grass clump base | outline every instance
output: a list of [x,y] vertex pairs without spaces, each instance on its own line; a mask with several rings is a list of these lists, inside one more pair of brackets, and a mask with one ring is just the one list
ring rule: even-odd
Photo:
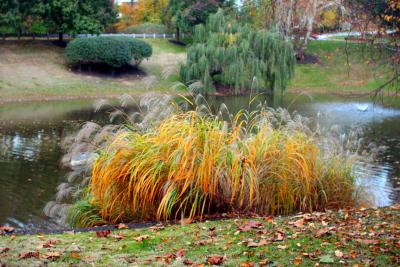
[[[213,115],[205,115],[198,111],[193,111],[177,114],[163,121],[157,126],[145,132],[127,130],[119,133],[111,144],[102,150],[93,168],[91,183],[89,190],[88,201],[96,207],[98,215],[102,220],[112,223],[133,220],[166,220],[184,217],[192,218],[206,214],[220,213],[233,211],[254,212],[260,214],[287,214],[300,211],[310,212],[331,207],[342,207],[354,204],[354,180],[348,160],[332,154],[328,157],[318,148],[316,139],[300,129],[301,123],[295,121],[281,122],[273,111],[262,110],[254,113],[240,112],[228,123]],[[74,225],[89,226],[97,224],[97,217],[93,222],[75,217]]]

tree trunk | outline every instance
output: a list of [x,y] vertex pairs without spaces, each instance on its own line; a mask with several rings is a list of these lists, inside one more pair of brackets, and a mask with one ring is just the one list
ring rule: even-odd
[[176,39],[179,43],[180,39],[180,31],[179,27],[176,27]]
[[317,11],[317,4],[318,0],[312,0],[311,7],[307,15],[306,20],[306,25],[305,33],[303,39],[303,43],[298,52],[298,57],[303,58],[304,58],[304,54],[308,46],[308,42],[310,38],[313,28],[315,18]]

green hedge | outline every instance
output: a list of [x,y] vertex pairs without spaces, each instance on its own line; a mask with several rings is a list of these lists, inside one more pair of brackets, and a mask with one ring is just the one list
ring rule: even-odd
[[143,24],[131,26],[126,28],[124,31],[124,33],[135,34],[159,34],[170,33],[170,32],[166,26],[161,24],[147,23],[143,23]]
[[105,64],[115,68],[126,66],[130,64],[137,66],[140,64],[143,59],[148,58],[152,55],[152,47],[144,41],[122,36],[118,36],[114,37],[104,37],[82,38],[75,39],[68,44],[65,50],[65,58],[68,64],[74,66],[96,64]]

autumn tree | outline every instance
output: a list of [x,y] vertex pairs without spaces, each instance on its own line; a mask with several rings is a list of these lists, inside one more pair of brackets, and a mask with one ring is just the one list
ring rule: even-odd
[[168,6],[168,13],[170,18],[171,26],[176,29],[176,37],[178,41],[180,38],[181,32],[191,32],[194,26],[201,23],[205,23],[209,15],[216,12],[220,7],[231,7],[235,2],[231,0],[205,0],[201,1],[191,0],[170,0]]

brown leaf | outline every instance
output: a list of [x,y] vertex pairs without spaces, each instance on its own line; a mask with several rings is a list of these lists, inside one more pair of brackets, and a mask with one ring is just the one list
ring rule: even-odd
[[128,229],[129,228],[128,225],[127,225],[123,223],[119,223],[116,227],[118,229]]
[[319,238],[325,235],[329,235],[330,233],[329,229],[327,228],[320,228],[322,229],[318,229],[316,233],[315,237]]
[[142,242],[144,240],[149,238],[151,236],[147,235],[144,235],[140,236],[136,238],[133,238],[138,242]]
[[249,242],[247,246],[250,247],[257,247],[265,245],[271,244],[271,242],[269,242],[265,239],[261,239],[260,242],[256,243],[257,242]]
[[339,251],[341,250],[336,250],[335,252],[335,256],[339,258],[342,258],[344,256],[343,252]]
[[169,264],[171,260],[175,259],[176,257],[176,255],[172,253],[167,253],[164,258],[166,264]]
[[299,266],[302,262],[302,257],[301,256],[297,256],[294,260],[294,264],[295,266]]
[[243,231],[249,231],[253,228],[260,228],[264,225],[260,222],[256,221],[250,221],[238,227],[238,230]]
[[213,242],[213,239],[209,238],[211,239],[204,240],[200,240],[194,243],[197,245],[204,245],[209,244]]
[[299,219],[299,220],[292,222],[287,223],[290,225],[293,225],[299,228],[303,227],[304,225],[304,219]]
[[187,266],[189,266],[193,265],[193,261],[192,263],[189,259],[184,259],[183,264]]
[[97,237],[101,238],[105,238],[109,236],[111,233],[110,229],[106,230],[104,230],[96,231],[96,233]]
[[176,252],[176,256],[177,258],[181,258],[185,256],[186,252],[184,249],[181,249]]
[[379,241],[378,240],[366,239],[356,239],[355,241],[361,244],[366,245],[374,245],[379,244]]
[[351,251],[349,254],[349,256],[353,259],[355,259],[357,257],[357,253],[355,251]]
[[255,263],[253,262],[242,262],[241,264],[240,262],[240,267],[254,267],[255,265]]
[[80,259],[81,257],[79,253],[75,252],[71,252],[69,255],[69,257],[77,259]]
[[0,231],[3,231],[7,233],[10,233],[14,231],[14,228],[13,227],[5,226],[0,226]]
[[278,231],[275,235],[275,237],[274,241],[282,241],[284,240],[284,236],[283,232]]
[[33,251],[29,251],[27,252],[21,252],[19,255],[19,259],[23,259],[34,258],[39,259],[39,252]]
[[6,247],[2,248],[1,246],[0,249],[0,254],[6,253],[6,252],[10,251],[10,248]]
[[61,253],[59,252],[50,252],[46,253],[42,256],[46,259],[53,259],[51,260],[57,259],[61,257]]
[[213,256],[208,256],[207,261],[208,264],[211,265],[219,265],[223,264],[224,261],[223,256],[215,255],[211,255]]
[[162,226],[153,226],[149,228],[151,230],[155,232],[161,230],[165,229],[165,227],[161,225]]
[[124,239],[127,237],[120,233],[117,234],[113,235],[111,235],[112,238],[119,239]]
[[183,226],[191,224],[193,221],[193,219],[189,218],[182,218],[180,221],[181,226]]

